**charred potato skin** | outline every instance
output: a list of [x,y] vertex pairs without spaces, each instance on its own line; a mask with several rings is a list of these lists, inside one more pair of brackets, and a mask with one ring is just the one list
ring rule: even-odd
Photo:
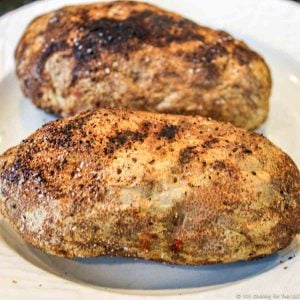
[[186,265],[195,265],[251,259],[272,253],[288,245],[300,230],[300,179],[298,169],[289,157],[265,138],[230,125],[198,117],[157,114],[142,112],[103,109],[84,113],[77,116],[49,123],[24,140],[20,145],[10,149],[0,157],[1,212],[5,218],[27,242],[50,254],[66,257],[82,257],[108,255],[119,255]]
[[68,116],[95,107],[116,108],[125,108],[164,113],[200,115],[232,123],[237,126],[252,129],[259,127],[267,119],[271,84],[271,79],[268,67],[262,58],[243,43],[222,31],[217,31],[197,24],[178,15],[145,3],[126,1],[66,7],[37,17],[27,28],[16,49],[16,71],[24,94],[32,100],[34,104],[48,112],[63,116]]

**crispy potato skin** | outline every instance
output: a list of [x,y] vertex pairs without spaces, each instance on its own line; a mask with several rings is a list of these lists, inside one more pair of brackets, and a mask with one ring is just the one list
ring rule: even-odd
[[218,120],[230,122],[237,126],[252,129],[259,127],[267,119],[271,83],[270,72],[264,60],[243,43],[222,31],[217,31],[197,24],[178,15],[145,3],[126,1],[66,7],[43,15],[33,20],[26,30],[16,49],[16,71],[24,94],[32,99],[33,103],[46,111],[62,116],[69,116],[88,109],[100,107],[109,108],[127,108],[154,112],[208,116]]
[[67,257],[80,257],[110,255],[117,255],[155,260],[178,264],[195,265],[251,259],[272,253],[288,245],[300,230],[300,178],[298,169],[287,155],[263,137],[229,125],[199,117],[156,114],[144,112],[103,109],[84,113],[77,116],[49,123],[24,140],[20,145],[10,149],[0,157],[1,212],[27,242],[51,254]]

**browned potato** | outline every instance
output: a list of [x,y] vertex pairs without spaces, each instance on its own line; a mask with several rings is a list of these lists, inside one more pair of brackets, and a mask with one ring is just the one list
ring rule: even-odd
[[16,50],[16,66],[22,89],[27,97],[32,99],[33,103],[46,111],[62,116],[68,116],[94,107],[127,108],[140,110],[208,116],[218,120],[233,122],[236,126],[253,129],[258,127],[267,119],[271,82],[269,69],[263,59],[244,44],[223,31],[217,31],[197,24],[178,15],[161,9],[152,5],[138,2],[123,1],[117,2],[65,7],[59,10],[45,14],[33,20],[26,30]]
[[51,254],[67,257],[79,257],[109,255],[136,257],[173,263],[193,265],[246,260],[272,253],[288,245],[300,230],[300,178],[298,169],[287,155],[263,137],[229,125],[199,117],[166,115],[141,112],[131,112],[112,110],[98,110],[47,124],[17,146],[9,150],[0,157],[1,211],[5,218],[27,242]]

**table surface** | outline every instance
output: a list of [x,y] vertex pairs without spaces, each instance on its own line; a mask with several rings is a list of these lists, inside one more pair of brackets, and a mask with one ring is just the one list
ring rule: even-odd
[[[37,0],[0,0],[0,15],[4,14],[16,8],[29,3],[36,1]],[[287,1],[294,1],[300,3],[300,0],[284,0]],[[94,1],[95,2],[99,1],[98,0],[94,0]],[[89,1],[92,2],[93,2],[93,1]]]

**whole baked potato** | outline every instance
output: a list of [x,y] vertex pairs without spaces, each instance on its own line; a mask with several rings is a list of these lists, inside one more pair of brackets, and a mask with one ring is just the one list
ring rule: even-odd
[[32,99],[33,103],[46,111],[62,116],[68,116],[94,107],[121,108],[178,114],[187,114],[208,116],[218,120],[229,121],[237,126],[252,129],[259,127],[267,119],[271,83],[270,72],[262,57],[250,49],[246,45],[223,31],[218,31],[199,25],[176,14],[145,3],[126,1],[118,1],[66,7],[43,15],[33,20],[27,28],[15,52],[17,74],[24,94]]
[[142,112],[103,109],[52,122],[44,126],[17,146],[0,155],[0,197],[1,211],[5,218],[27,242],[51,254],[67,257],[81,257],[107,255],[117,255],[155,260],[178,264],[194,265],[252,259],[272,253],[288,245],[300,230],[300,176],[297,167],[287,155],[262,136],[225,124],[199,117],[167,115]]

